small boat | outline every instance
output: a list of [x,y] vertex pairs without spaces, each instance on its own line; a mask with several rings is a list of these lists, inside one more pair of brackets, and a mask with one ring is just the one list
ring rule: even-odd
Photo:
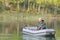
[[37,30],[37,27],[24,27],[23,30],[23,34],[33,35],[37,35],[46,36],[51,35],[55,36],[55,30],[53,29],[45,29]]

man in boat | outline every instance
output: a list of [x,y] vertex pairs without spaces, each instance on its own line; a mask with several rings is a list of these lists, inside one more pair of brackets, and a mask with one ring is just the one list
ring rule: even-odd
[[38,21],[37,29],[39,30],[44,29],[46,29],[46,24],[42,18],[39,18]]

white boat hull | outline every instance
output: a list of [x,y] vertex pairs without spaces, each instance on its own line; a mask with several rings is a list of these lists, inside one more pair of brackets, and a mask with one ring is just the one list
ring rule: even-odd
[[45,29],[37,30],[37,28],[35,27],[25,27],[24,29],[23,27],[23,32],[24,34],[35,35],[55,35],[55,30],[53,29]]

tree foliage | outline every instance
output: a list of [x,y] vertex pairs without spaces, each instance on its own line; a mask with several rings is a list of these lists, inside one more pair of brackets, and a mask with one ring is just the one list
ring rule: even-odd
[[[33,10],[33,6],[36,10],[37,7],[38,10],[40,5],[41,8],[43,8],[42,5],[45,6],[43,7],[49,9],[52,13],[52,11],[57,10],[57,13],[60,13],[59,10],[60,12],[60,0],[0,0],[2,2],[6,2],[4,3],[9,2],[7,3],[11,2],[15,3],[13,4],[16,5],[16,7],[19,6],[19,9],[23,8],[23,10],[25,5],[25,9],[29,10],[28,9],[28,8]],[[0,5],[1,10],[2,9],[1,6],[3,5]],[[6,9],[9,9],[7,6]],[[36,5],[36,8],[35,7]]]

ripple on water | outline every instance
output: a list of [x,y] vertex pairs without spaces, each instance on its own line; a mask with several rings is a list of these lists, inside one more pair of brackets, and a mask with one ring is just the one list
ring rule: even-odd
[[41,36],[29,35],[23,35],[23,40],[56,40],[55,37],[45,37]]

